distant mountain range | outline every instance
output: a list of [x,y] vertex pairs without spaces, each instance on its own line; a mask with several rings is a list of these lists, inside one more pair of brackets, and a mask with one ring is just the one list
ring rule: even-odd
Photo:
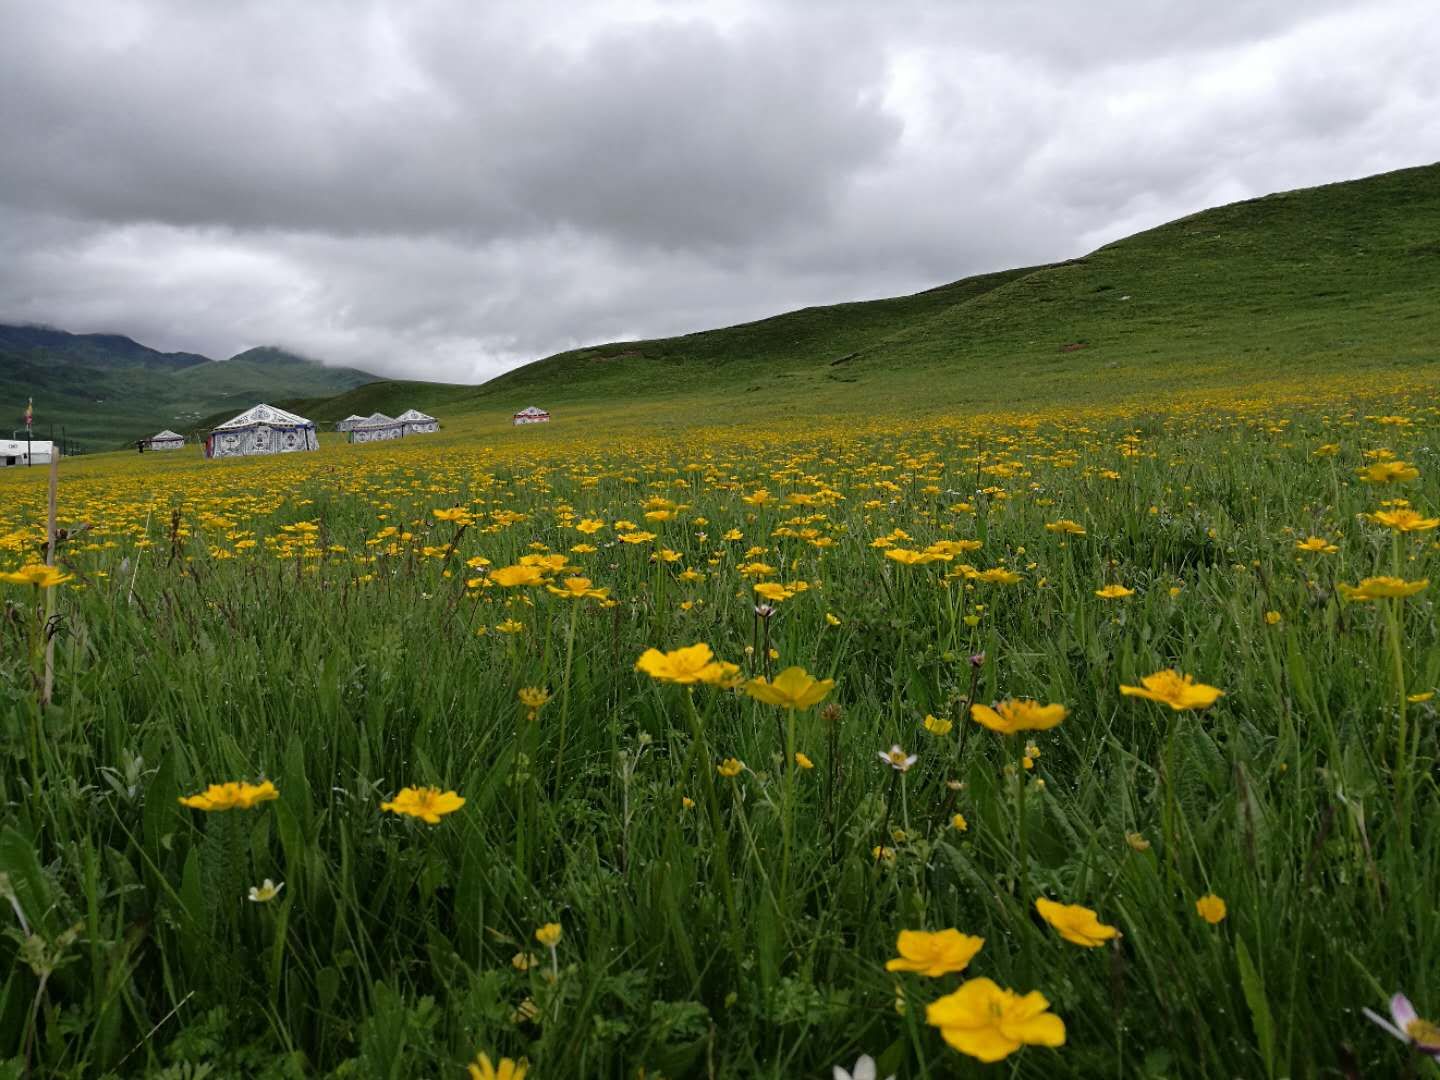
[[35,398],[35,435],[49,437],[52,430],[88,450],[110,449],[168,427],[187,434],[203,419],[228,409],[238,412],[262,400],[330,397],[378,380],[376,375],[352,368],[329,366],[275,347],[255,347],[221,362],[193,352],[160,352],[124,336],[112,334],[75,334],[49,327],[0,324],[0,437],[21,426],[26,400]]

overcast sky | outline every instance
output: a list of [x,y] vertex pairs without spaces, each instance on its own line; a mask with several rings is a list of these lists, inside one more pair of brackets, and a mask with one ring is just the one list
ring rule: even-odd
[[222,356],[265,343],[388,375],[473,382],[565,347],[723,326],[804,305],[907,293],[974,273],[1066,257],[1210,204],[1440,160],[1440,28],[1433,0],[1203,0],[988,0],[724,3],[245,0],[0,0],[0,321],[42,322],[76,331],[119,331],[153,346]]

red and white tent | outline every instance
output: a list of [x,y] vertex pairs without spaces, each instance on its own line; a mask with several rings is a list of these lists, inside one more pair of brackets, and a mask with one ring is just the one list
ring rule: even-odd
[[514,414],[512,424],[517,425],[548,422],[551,415],[546,411],[532,406]]

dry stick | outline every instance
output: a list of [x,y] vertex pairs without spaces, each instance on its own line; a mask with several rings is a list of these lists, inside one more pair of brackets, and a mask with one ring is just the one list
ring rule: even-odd
[[[44,676],[42,696],[42,705],[47,705],[52,701],[54,678],[55,629],[52,624],[55,616],[55,588],[46,589],[46,628],[47,638],[44,665]],[[51,567],[55,566],[57,527],[58,456],[52,452],[48,482],[48,518],[46,564]]]

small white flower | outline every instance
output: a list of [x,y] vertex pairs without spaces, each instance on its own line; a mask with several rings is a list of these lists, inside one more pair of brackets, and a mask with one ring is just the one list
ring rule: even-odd
[[1413,1005],[1404,994],[1398,993],[1391,998],[1390,1007],[1392,1023],[1368,1008],[1362,1008],[1362,1013],[1378,1026],[1398,1039],[1411,1045],[1435,1060],[1440,1061],[1440,1026],[1419,1017]]
[[895,770],[904,773],[919,760],[917,755],[906,755],[905,751],[896,743],[888,752],[884,751],[878,752],[879,759],[884,763],[889,765]]
[[249,901],[257,903],[268,903],[276,898],[285,885],[283,881],[277,884],[267,877],[261,886],[253,886],[249,888],[248,895]]
[[[874,1060],[868,1055],[860,1055],[852,1071],[847,1071],[839,1065],[833,1067],[833,1080],[876,1080],[876,1066]],[[885,1080],[896,1080],[893,1074]]]

